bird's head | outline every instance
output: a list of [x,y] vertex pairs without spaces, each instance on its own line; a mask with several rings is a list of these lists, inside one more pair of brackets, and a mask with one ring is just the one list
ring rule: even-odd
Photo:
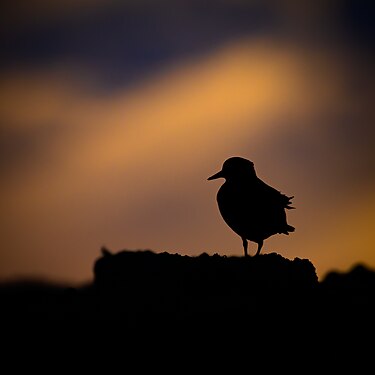
[[209,177],[208,180],[211,180],[219,178],[232,179],[242,179],[256,176],[255,171],[254,164],[250,160],[240,157],[231,157],[226,160],[223,164],[221,171]]

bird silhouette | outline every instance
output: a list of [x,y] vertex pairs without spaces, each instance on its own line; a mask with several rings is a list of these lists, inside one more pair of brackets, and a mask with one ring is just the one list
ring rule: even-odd
[[295,209],[291,205],[291,200],[294,196],[288,197],[267,184],[257,177],[253,162],[247,159],[240,157],[231,157],[223,163],[222,170],[208,178],[208,180],[223,178],[226,180],[217,193],[217,201],[220,212],[225,222],[234,232],[240,236],[243,242],[244,255],[248,257],[248,244],[247,240],[257,243],[258,247],[255,255],[259,255],[262,248],[264,240],[275,234],[282,234],[289,235],[289,232],[293,232],[295,228],[287,224],[286,213],[285,209]]

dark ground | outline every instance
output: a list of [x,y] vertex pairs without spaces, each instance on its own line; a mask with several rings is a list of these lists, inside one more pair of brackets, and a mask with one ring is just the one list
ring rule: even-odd
[[308,322],[324,322],[334,326],[345,320],[347,329],[372,324],[375,314],[375,272],[359,264],[346,273],[331,272],[319,283],[314,266],[308,259],[287,259],[275,253],[265,254],[255,257],[231,257],[203,254],[195,257],[166,253],[155,253],[151,251],[124,251],[113,254],[104,249],[102,255],[93,263],[94,281],[81,287],[58,286],[36,281],[21,281],[0,285],[1,315],[7,319],[16,319],[23,322],[64,320],[72,322],[89,321],[116,321],[124,327],[141,329],[163,327],[167,330],[177,328],[220,326],[244,328],[260,324],[287,324],[294,326]]
[[71,370],[78,363],[83,364],[83,371],[97,371],[98,363],[104,364],[104,371],[109,372],[108,366],[114,365],[116,372],[130,371],[129,362],[135,362],[137,371],[148,367],[153,371],[171,368],[173,372],[202,372],[202,362],[207,373],[224,372],[224,362],[231,374],[258,370],[263,373],[297,370],[298,373],[330,371],[335,374],[346,371],[349,363],[355,363],[355,373],[366,373],[373,362],[373,348],[375,305],[375,272],[361,265],[356,265],[346,273],[331,272],[319,283],[314,266],[308,259],[287,259],[275,253],[263,254],[256,257],[230,257],[204,254],[194,257],[148,251],[122,251],[113,255],[103,248],[102,254],[93,264],[93,281],[80,287],[64,286],[35,281],[20,281],[0,285],[0,320],[3,348],[2,359],[11,363],[11,369],[21,365],[28,371],[46,366],[49,374],[65,365]]

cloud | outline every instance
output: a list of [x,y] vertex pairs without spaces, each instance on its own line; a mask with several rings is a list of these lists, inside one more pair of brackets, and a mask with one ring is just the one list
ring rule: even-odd
[[[84,0],[75,4],[56,1],[53,5],[38,1],[38,6],[30,14],[36,13],[38,21],[9,30],[3,38],[2,66],[18,65],[43,67],[60,62],[83,66],[87,69],[94,70],[96,79],[94,87],[99,91],[109,93],[118,88],[136,82],[161,69],[168,64],[209,52],[226,42],[244,34],[259,35],[273,28],[274,21],[271,8],[255,3],[216,3],[214,7],[197,1],[189,2],[158,1],[154,2],[108,2],[96,1],[87,8]],[[16,16],[20,12],[8,11]],[[26,12],[28,8],[18,7]]]
[[272,1],[212,1],[206,2],[196,1],[176,2],[172,1],[138,2],[133,1],[121,2],[114,1],[88,0],[49,3],[35,0],[30,3],[8,3],[4,12],[4,25],[8,25],[3,34],[2,67],[17,66],[29,66],[46,67],[57,64],[78,65],[95,72],[92,89],[108,94],[127,85],[136,83],[160,71],[165,67],[212,51],[241,37],[268,38],[278,41],[288,41],[310,48],[348,49],[351,55],[371,51],[370,37],[373,26],[371,15],[374,9],[363,2],[331,2],[325,6],[309,0],[300,5],[293,1],[276,2]]

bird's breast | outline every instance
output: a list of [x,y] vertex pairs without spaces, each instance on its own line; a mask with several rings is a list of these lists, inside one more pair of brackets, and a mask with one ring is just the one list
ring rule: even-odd
[[217,201],[220,209],[228,210],[233,211],[240,212],[243,210],[256,209],[258,203],[260,203],[259,197],[257,197],[256,191],[248,187],[232,185],[230,184],[223,184],[219,190],[217,196]]
[[242,226],[247,226],[256,221],[256,217],[259,217],[259,213],[261,208],[259,204],[260,202],[250,188],[245,189],[240,186],[232,186],[228,184],[224,184],[219,190],[217,196],[218,207],[223,218],[229,226],[236,229],[236,231],[240,231]]

